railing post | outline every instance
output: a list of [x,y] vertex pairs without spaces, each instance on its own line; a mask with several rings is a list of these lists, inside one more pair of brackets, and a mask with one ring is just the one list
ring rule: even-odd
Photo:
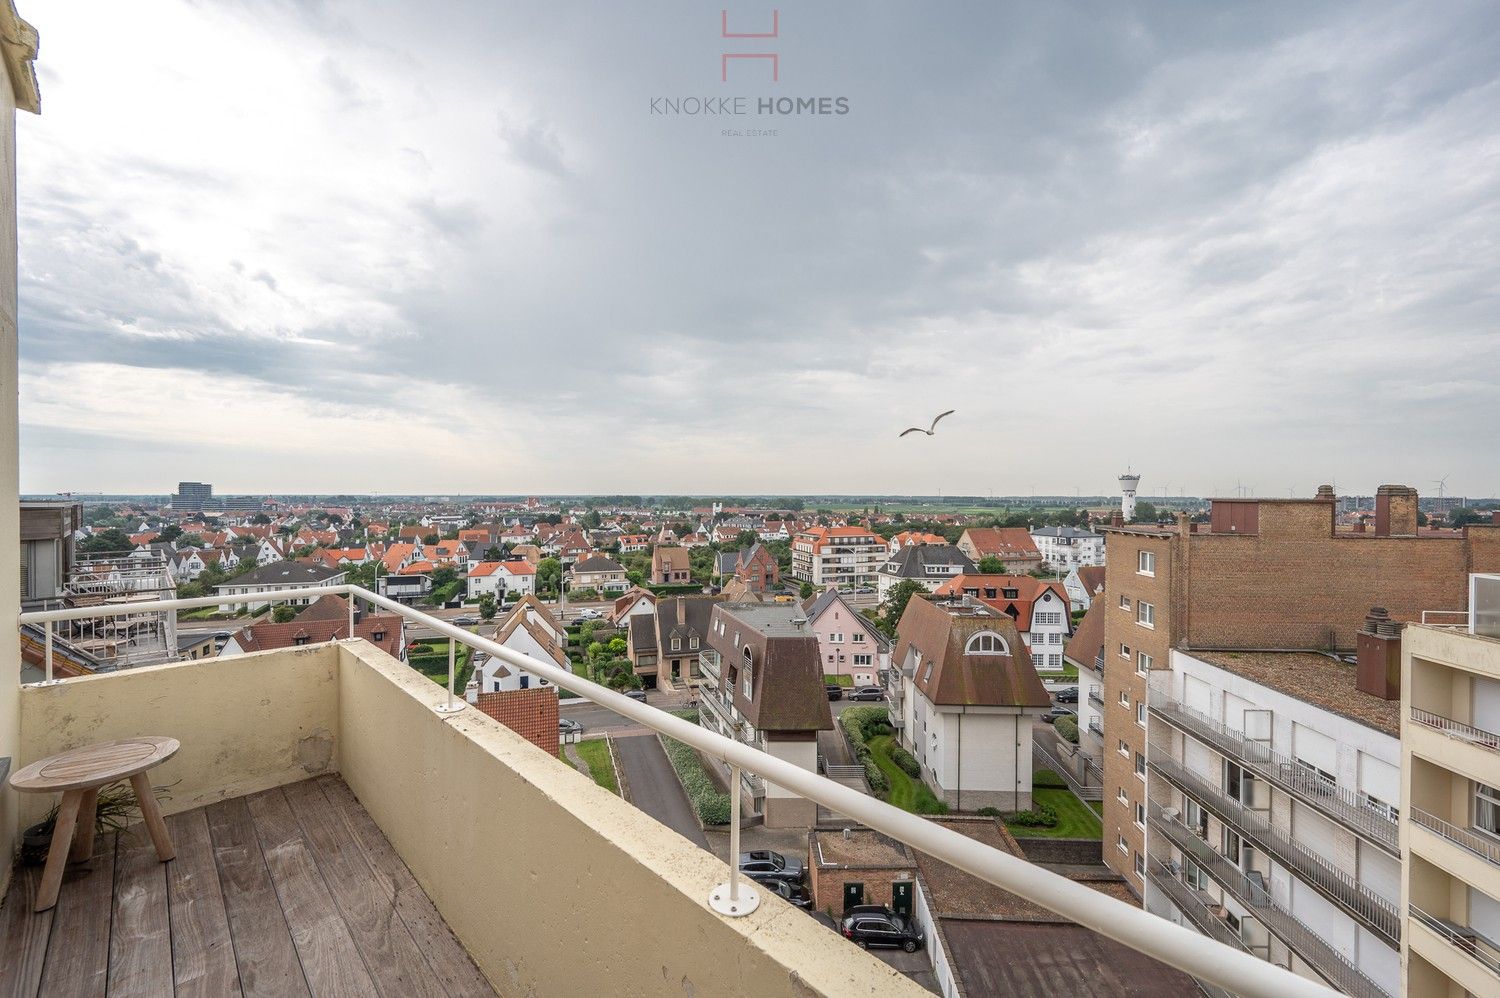
[[45,624],[45,649],[44,653],[45,665],[45,681],[50,684],[54,682],[53,665],[54,643],[54,633],[53,622],[49,620]]
[[352,591],[348,595],[348,637],[355,638],[356,608],[356,597]]
[[455,701],[454,696],[456,655],[457,639],[449,638],[447,697],[445,703],[438,705],[435,709],[437,713],[444,714],[455,713],[463,709],[466,705],[465,701]]
[[712,909],[721,914],[733,917],[748,915],[759,907],[759,892],[748,884],[741,886],[741,875],[738,868],[740,833],[741,801],[741,772],[739,766],[731,765],[730,769],[731,797],[729,875],[727,883],[716,886],[711,893],[709,902]]

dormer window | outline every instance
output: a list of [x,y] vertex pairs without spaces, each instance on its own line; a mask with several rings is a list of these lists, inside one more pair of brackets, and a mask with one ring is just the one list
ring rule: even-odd
[[1012,588],[1007,588],[1003,590],[1003,597],[1006,599],[1015,599],[1019,598],[1019,594],[1018,589]]
[[674,637],[671,640],[671,650],[676,651],[681,650],[681,641],[680,637]]
[[965,654],[1009,654],[1008,645],[1000,635],[991,631],[983,631],[972,636],[967,643],[965,650]]
[[377,630],[372,633],[372,640],[376,642],[383,642],[388,634],[383,630]]
[[695,650],[699,648],[699,638],[695,635],[689,637],[689,650]]

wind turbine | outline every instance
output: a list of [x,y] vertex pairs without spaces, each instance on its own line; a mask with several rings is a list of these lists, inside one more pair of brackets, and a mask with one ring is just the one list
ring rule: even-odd
[[1447,479],[1451,476],[1451,472],[1438,480],[1434,480],[1434,484],[1437,485],[1439,499],[1443,498]]

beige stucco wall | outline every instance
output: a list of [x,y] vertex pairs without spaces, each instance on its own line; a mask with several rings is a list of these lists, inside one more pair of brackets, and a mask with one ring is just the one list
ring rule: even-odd
[[[0,566],[0,615],[13,623],[19,608],[19,529],[17,306],[15,139],[15,98],[8,72],[0,72],[0,269],[0,538],[5,538],[3,562]],[[12,757],[14,768],[19,768],[20,724],[18,685],[21,665],[19,646],[13,630],[0,646],[0,736],[0,757]],[[0,789],[0,891],[8,884],[18,828],[17,795],[6,786]]]
[[[173,758],[150,772],[154,786],[176,784],[162,807],[167,814],[289,783],[334,768],[339,656],[337,645],[316,645],[297,649],[125,670],[117,673],[71,679],[55,686],[32,686],[21,689],[21,763],[27,763],[75,746],[137,735],[166,735],[179,739],[183,749]],[[37,820],[53,802],[51,795],[20,794],[23,824]]]
[[773,897],[750,917],[729,921],[711,913],[705,904],[710,891],[728,873],[721,862],[475,710],[442,721],[430,710],[444,695],[435,685],[366,645],[351,644],[339,674],[339,763],[343,777],[390,840],[481,968],[502,994],[655,995],[919,995],[918,986]]

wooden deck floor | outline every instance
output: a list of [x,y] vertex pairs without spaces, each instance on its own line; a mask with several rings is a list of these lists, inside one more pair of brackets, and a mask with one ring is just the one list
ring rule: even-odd
[[372,819],[339,778],[321,777],[247,797],[234,799],[168,818],[178,857],[160,864],[143,830],[99,837],[92,863],[70,872],[53,911],[32,913],[40,869],[18,869],[0,915],[0,996],[101,996],[490,995],[494,993]]

